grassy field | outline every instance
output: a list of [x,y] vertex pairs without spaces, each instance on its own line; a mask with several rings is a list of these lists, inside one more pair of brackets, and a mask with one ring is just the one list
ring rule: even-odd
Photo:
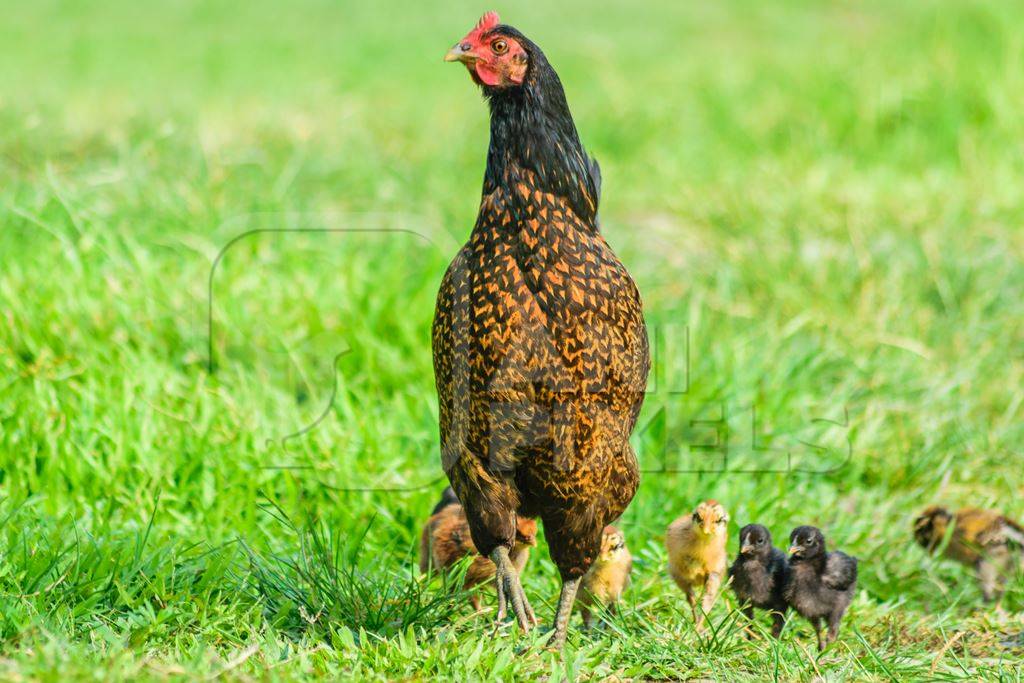
[[[179,2],[23,3],[4,9],[0,45],[0,679],[279,678],[319,675],[398,679],[517,677],[778,679],[1021,679],[1024,581],[1013,583],[1001,614],[985,606],[968,571],[925,556],[909,539],[913,513],[929,502],[990,505],[1024,518],[1024,148],[1024,6],[1007,2],[797,2],[516,4],[496,9],[542,46],[562,77],[582,137],[604,168],[603,230],[639,283],[656,347],[655,379],[634,441],[645,473],[639,494],[621,522],[637,564],[621,616],[600,633],[575,633],[561,656],[542,649],[542,635],[493,634],[489,617],[474,618],[462,598],[413,571],[419,529],[441,487],[429,329],[439,277],[474,221],[487,141],[486,109],[462,68],[441,63],[442,53],[489,8],[460,1],[383,8],[370,3]],[[860,587],[838,643],[819,658],[808,625],[794,619],[779,642],[744,638],[730,599],[715,607],[713,636],[699,639],[665,570],[664,527],[704,496],[724,501],[735,523],[764,522],[780,544],[797,523],[822,525],[832,545],[861,557]],[[559,584],[542,539],[524,582],[540,618],[549,620]]]

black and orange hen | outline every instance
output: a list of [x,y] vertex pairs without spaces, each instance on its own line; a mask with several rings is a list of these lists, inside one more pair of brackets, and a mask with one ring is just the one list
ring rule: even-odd
[[490,140],[478,217],[468,240],[453,260],[440,285],[432,334],[443,466],[464,507],[475,546],[496,564],[499,605],[508,600],[523,630],[537,623],[508,554],[515,543],[516,515],[542,519],[551,557],[561,574],[562,588],[554,622],[553,646],[564,644],[568,620],[581,579],[599,553],[603,529],[623,512],[639,486],[638,466],[628,440],[640,410],[650,363],[640,297],[634,282],[598,230],[600,170],[582,146],[559,79],[538,46],[490,12],[450,50],[445,60],[463,62],[490,106]]

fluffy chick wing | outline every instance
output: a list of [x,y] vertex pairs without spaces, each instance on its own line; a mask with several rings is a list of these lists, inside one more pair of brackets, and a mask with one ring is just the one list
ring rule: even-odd
[[825,570],[822,576],[823,583],[830,588],[840,591],[846,590],[854,584],[857,578],[857,559],[839,551],[828,553]]

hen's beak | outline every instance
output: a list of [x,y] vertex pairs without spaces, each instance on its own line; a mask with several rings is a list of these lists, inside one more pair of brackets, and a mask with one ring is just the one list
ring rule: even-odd
[[458,43],[449,50],[444,57],[444,61],[449,62],[462,61],[466,61],[471,58],[470,49],[471,51],[471,46],[466,43]]

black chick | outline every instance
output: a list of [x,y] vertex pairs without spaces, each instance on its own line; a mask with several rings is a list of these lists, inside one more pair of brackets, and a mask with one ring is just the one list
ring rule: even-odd
[[777,638],[785,625],[785,615],[788,607],[784,593],[790,571],[786,554],[773,546],[770,531],[762,525],[750,524],[740,530],[740,552],[729,570],[732,588],[740,603],[747,618],[753,620],[755,607],[770,611],[773,623],[772,635]]
[[[816,632],[819,652],[835,640],[838,634],[840,622],[854,595],[857,576],[857,559],[839,551],[829,552],[825,551],[825,540],[821,530],[811,526],[800,526],[792,531],[790,538],[790,577],[783,592],[788,605],[810,621]],[[828,631],[827,641],[822,640],[821,619],[827,619]]]

